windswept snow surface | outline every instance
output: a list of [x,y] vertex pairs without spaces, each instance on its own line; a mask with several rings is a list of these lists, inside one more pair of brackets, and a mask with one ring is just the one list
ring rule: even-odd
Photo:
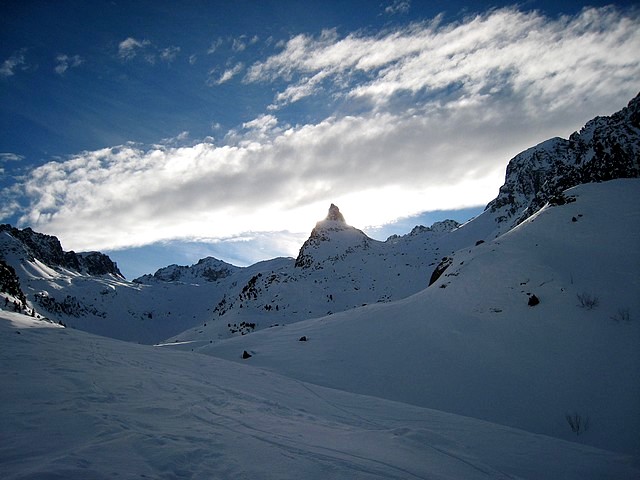
[[638,478],[640,470],[631,457],[437,411],[316,386],[255,368],[203,355],[122,342],[93,335],[13,313],[0,311],[0,470],[3,479],[105,479],[109,478],[278,479],[413,479],[539,479]]
[[[616,451],[640,455],[640,201],[640,179],[624,179],[572,188],[565,193],[568,204],[546,207],[504,236],[455,253],[453,263],[436,283],[414,296],[388,304],[377,304],[321,318],[280,326],[217,343],[206,340],[186,347],[241,363],[244,349],[253,356],[244,361],[309,383],[464,415]],[[589,420],[589,429],[576,436],[564,416],[576,413]],[[534,294],[541,302],[536,306],[527,305]],[[597,305],[584,305],[584,297],[594,299]],[[188,331],[185,339],[196,339]]]

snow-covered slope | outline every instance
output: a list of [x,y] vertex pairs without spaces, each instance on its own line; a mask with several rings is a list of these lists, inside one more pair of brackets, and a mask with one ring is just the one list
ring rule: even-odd
[[[199,324],[205,324],[211,317],[216,304],[226,291],[239,283],[245,284],[259,269],[281,264],[278,259],[242,269],[213,258],[207,258],[190,267],[171,266],[132,282],[123,278],[115,264],[106,255],[96,252],[84,253],[64,252],[56,237],[35,232],[30,229],[21,230],[3,224],[0,228],[0,260],[2,267],[2,279],[10,279],[9,288],[2,283],[0,301],[19,303],[19,310],[32,314],[36,317],[47,317],[71,327],[106,336],[131,341],[152,344]],[[18,285],[23,296],[19,296],[12,285]]]
[[[245,361],[311,383],[452,412],[614,450],[640,453],[640,348],[640,203],[640,179],[628,179],[580,186],[566,191],[564,205],[548,206],[504,236],[458,252],[453,263],[433,286],[411,297],[391,304],[377,304],[334,315],[278,327],[216,344],[189,344],[189,348],[239,362],[244,350],[253,356]],[[575,413],[589,419],[589,430],[578,436],[572,432],[564,415]],[[528,305],[535,294],[538,305]]]
[[141,478],[262,479],[441,479],[632,479],[640,476],[640,470],[630,457],[472,419],[400,403],[318,387],[254,368],[206,356],[126,343],[58,326],[14,313],[0,311],[0,426],[0,469],[5,480]]

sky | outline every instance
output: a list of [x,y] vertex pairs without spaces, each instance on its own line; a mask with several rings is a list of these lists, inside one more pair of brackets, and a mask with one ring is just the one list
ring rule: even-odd
[[446,218],[464,221],[478,214],[498,192],[510,157],[555,135],[566,138],[591,118],[620,110],[640,89],[640,10],[633,2],[525,1],[519,3],[397,0],[345,1],[58,1],[3,1],[0,12],[0,221],[58,236],[65,250],[108,252],[129,279],[172,263],[191,264],[208,254],[241,266],[277,256],[295,256],[316,222],[324,217],[331,203],[338,205],[348,223],[380,239]]

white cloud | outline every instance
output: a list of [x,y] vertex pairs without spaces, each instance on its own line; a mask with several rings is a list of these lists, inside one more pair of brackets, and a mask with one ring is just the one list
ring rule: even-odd
[[25,49],[21,49],[21,50],[13,54],[0,65],[0,77],[6,78],[14,75],[16,70],[19,69],[23,70],[26,68]]
[[[566,136],[594,116],[613,113],[637,93],[640,72],[638,19],[610,8],[585,11],[577,16],[552,20],[535,13],[500,10],[444,26],[440,19],[374,35],[352,34],[340,39],[335,30],[325,30],[317,39],[302,34],[289,39],[281,53],[250,66],[244,81],[286,83],[274,100],[273,108],[227,133],[222,143],[215,145],[211,139],[187,147],[172,143],[145,148],[130,145],[82,153],[63,161],[51,162],[30,171],[22,186],[26,203],[21,223],[60,236],[67,248],[79,250],[120,248],[172,239],[234,239],[248,232],[308,232],[332,202],[338,204],[350,223],[358,227],[381,224],[429,210],[453,209],[486,203],[496,195],[508,160],[524,149],[553,136]],[[321,91],[327,103],[338,94],[341,111],[312,122],[290,125],[280,120],[274,111]],[[246,68],[238,63],[222,73],[210,71],[210,84],[227,82]]]
[[243,63],[240,62],[228,69],[227,69],[219,76],[217,68],[212,69],[209,73],[209,77],[207,81],[207,85],[212,86],[216,85],[220,85],[227,82],[236,76],[242,71],[244,67]]
[[70,55],[62,54],[56,57],[56,61],[57,63],[54,69],[55,73],[59,75],[63,75],[69,68],[73,68],[77,67],[82,64],[84,60],[78,55],[68,56]]
[[398,14],[403,14],[407,13],[410,9],[410,0],[393,0],[390,5],[386,6],[384,11],[387,14],[393,15]]
[[171,46],[160,50],[160,59],[168,63],[172,62],[180,52],[181,48],[176,46]]
[[598,9],[586,9],[577,16],[550,19],[536,12],[523,13],[513,9],[503,9],[469,18],[457,24],[442,24],[442,18],[372,35],[357,33],[341,38],[333,30],[325,31],[317,38],[302,34],[289,39],[280,53],[249,66],[245,82],[270,82],[284,79],[287,83],[286,89],[276,94],[274,106],[282,106],[318,93],[320,77],[325,85],[330,80],[345,98],[365,100],[378,107],[385,108],[399,95],[435,94],[456,88],[458,96],[473,96],[507,94],[519,97],[534,109],[540,102],[547,104],[561,97],[561,102],[568,104],[589,95],[595,90],[613,91],[617,88],[627,88],[640,75],[640,23],[636,11],[626,14],[612,7]]
[[118,50],[118,55],[121,59],[126,60],[130,60],[137,56],[139,52],[144,50],[152,44],[149,40],[138,40],[132,37],[128,37],[128,38],[119,43]]
[[2,152],[4,153],[0,153],[0,162],[6,162],[13,161],[11,162],[22,161],[24,158],[24,156],[10,152]]
[[246,36],[242,36],[237,38],[232,39],[232,50],[235,52],[241,52],[245,50],[247,46],[246,40]]
[[[169,64],[174,61],[181,51],[180,46],[170,46],[162,48],[157,46],[147,39],[141,40],[131,37],[129,37],[118,44],[118,57],[124,61],[130,61],[137,57],[144,59],[149,65],[154,65],[159,61]],[[189,59],[190,64],[195,63],[196,58],[193,54]]]
[[[280,231],[307,232],[323,216],[329,202],[337,202],[354,225],[362,227],[370,223],[381,224],[426,210],[458,208],[487,202],[495,195],[503,177],[506,160],[518,152],[523,141],[530,142],[532,138],[513,128],[520,121],[517,116],[502,118],[490,108],[481,116],[475,108],[450,110],[432,106],[432,110],[399,115],[390,113],[328,118],[319,123],[297,126],[280,125],[275,115],[263,115],[249,122],[224,145],[202,143],[189,147],[157,146],[146,150],[129,146],[83,153],[63,162],[51,162],[32,171],[23,187],[30,203],[21,223],[58,235],[72,249],[110,249],[176,238],[229,238],[248,231]],[[496,143],[495,131],[502,131],[506,138]]]
[[212,54],[215,53],[224,42],[223,38],[218,37],[215,41],[212,42],[208,50],[207,51],[208,54]]

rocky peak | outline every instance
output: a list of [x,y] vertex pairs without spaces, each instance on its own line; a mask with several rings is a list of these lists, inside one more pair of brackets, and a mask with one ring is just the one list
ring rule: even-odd
[[343,223],[347,223],[346,222],[338,207],[334,204],[332,203],[329,208],[326,220],[331,221],[335,221]]
[[[1,249],[10,249],[19,254],[27,261],[32,262],[36,259],[53,268],[59,267],[71,269],[81,273],[86,273],[90,275],[101,275],[110,274],[124,278],[117,266],[108,256],[100,252],[78,253],[64,251],[57,237],[36,232],[29,228],[21,230],[10,225],[4,223],[0,228],[0,233],[8,234],[11,241],[7,244],[3,245]],[[4,254],[0,249],[0,255]]]
[[319,269],[322,263],[329,258],[335,259],[361,248],[368,248],[371,240],[361,231],[347,224],[338,207],[332,203],[325,219],[317,222],[309,237],[304,243],[295,262],[295,266],[301,268],[308,268],[312,266]]
[[487,205],[487,209],[496,214],[496,221],[505,226],[500,230],[505,230],[520,223],[536,212],[552,199],[559,196],[566,189],[585,183],[605,181],[620,178],[640,177],[640,94],[629,102],[628,106],[613,115],[597,117],[587,122],[581,130],[572,134],[569,139],[557,138],[550,139],[515,156],[508,164],[505,181],[496,198]]

